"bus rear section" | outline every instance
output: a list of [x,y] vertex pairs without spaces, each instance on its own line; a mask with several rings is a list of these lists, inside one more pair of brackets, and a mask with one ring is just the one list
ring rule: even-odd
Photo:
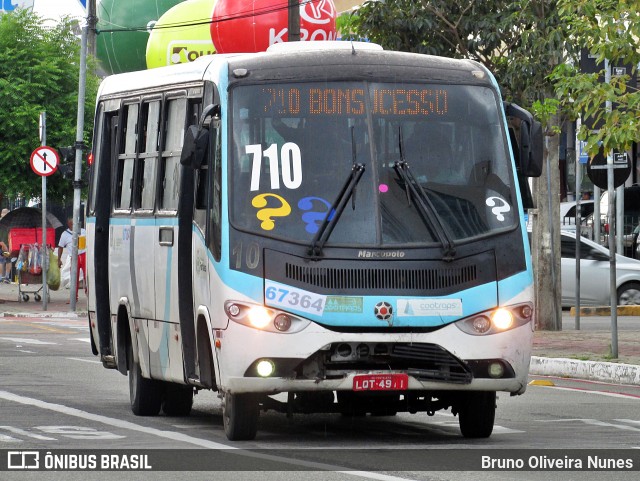
[[[200,78],[188,68],[164,70],[176,77],[165,85],[148,86],[148,102],[159,97],[157,141],[132,139],[131,204],[114,208],[114,186],[127,185],[126,169],[101,168],[112,179],[102,191],[98,168],[93,172],[94,244],[108,243],[107,255],[95,251],[94,278],[109,288],[89,296],[93,336],[105,365],[129,374],[132,407],[137,414],[189,414],[193,392],[214,388],[222,399],[225,432],[230,439],[251,439],[256,435],[261,409],[288,413],[337,412],[347,415],[389,415],[449,409],[458,416],[464,437],[488,437],[492,432],[498,391],[516,395],[525,392],[534,324],[532,275],[516,166],[523,175],[534,175],[541,158],[536,150],[520,148],[536,136],[537,125],[526,111],[512,107],[508,123],[494,78],[478,63],[390,52],[356,44],[353,48],[222,56],[199,62]],[[118,92],[102,92],[104,112],[118,95],[122,105],[140,104],[133,131],[144,132],[145,79],[137,76]],[[122,157],[124,129],[111,128],[113,153]],[[154,185],[147,210],[136,208],[142,186]],[[167,185],[173,185],[178,204],[166,210]],[[126,125],[121,106],[113,110],[111,124]],[[167,178],[167,159],[181,160],[173,175]],[[153,309],[141,310],[143,294],[153,297]],[[171,111],[168,102],[183,94],[183,105]],[[163,259],[150,275],[149,255]],[[193,76],[179,89],[178,72]],[[103,139],[93,149],[109,151],[111,144]],[[182,140],[167,150],[162,143],[177,137]],[[132,262],[130,273],[121,267]]]

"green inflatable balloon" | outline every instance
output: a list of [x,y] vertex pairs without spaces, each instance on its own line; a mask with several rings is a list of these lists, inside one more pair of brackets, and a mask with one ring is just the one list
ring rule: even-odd
[[210,25],[206,21],[212,18],[212,13],[216,0],[189,0],[175,6],[166,12],[158,21],[149,36],[146,53],[146,60],[147,68],[152,68],[190,62],[203,55],[216,53],[210,32]]
[[97,12],[98,20],[97,27],[96,54],[102,68],[107,74],[119,73],[146,69],[146,48],[149,37],[148,29],[168,10],[181,2],[183,0],[97,0]]

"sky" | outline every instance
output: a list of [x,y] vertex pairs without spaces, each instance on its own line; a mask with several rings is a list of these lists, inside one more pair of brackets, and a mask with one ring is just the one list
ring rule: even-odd
[[79,0],[34,0],[34,11],[46,19],[50,19],[57,21],[61,16],[68,15],[74,17],[85,17],[86,14]]

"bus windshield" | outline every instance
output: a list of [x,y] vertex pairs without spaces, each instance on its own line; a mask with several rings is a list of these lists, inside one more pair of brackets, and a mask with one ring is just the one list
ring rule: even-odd
[[[517,222],[516,196],[499,101],[493,90],[482,86],[343,81],[252,85],[240,85],[231,91],[232,121],[232,141],[230,145],[230,218],[235,228],[261,235],[299,243],[310,243],[326,217],[334,214],[333,208],[342,188],[352,175],[354,165],[362,164],[364,171],[326,245],[388,247],[439,244],[444,236],[454,242],[512,228]],[[437,229],[415,202],[422,198],[438,220]],[[420,196],[412,192],[398,165],[409,169]]]

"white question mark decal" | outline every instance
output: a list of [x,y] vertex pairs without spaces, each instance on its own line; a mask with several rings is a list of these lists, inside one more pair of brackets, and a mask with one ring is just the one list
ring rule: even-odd
[[[506,219],[503,213],[509,212],[511,209],[509,204],[503,199],[499,197],[492,196],[486,199],[486,206],[493,207],[491,210],[494,215],[495,215],[497,220],[502,222]],[[502,205],[496,205],[500,203]]]

